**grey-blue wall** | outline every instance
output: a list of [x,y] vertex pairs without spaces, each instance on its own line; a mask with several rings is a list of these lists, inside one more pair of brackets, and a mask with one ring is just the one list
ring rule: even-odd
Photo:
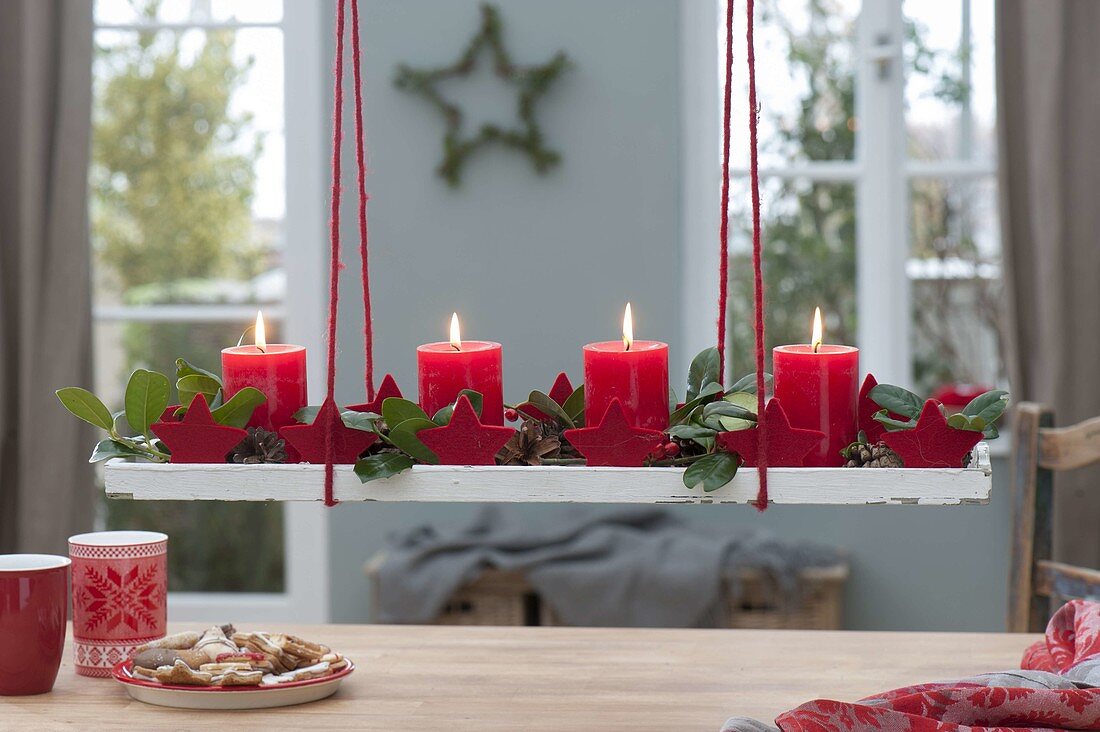
[[[580,381],[580,345],[617,336],[623,303],[633,301],[637,336],[665,339],[678,354],[680,306],[679,8],[676,0],[499,0],[508,44],[517,63],[543,62],[562,48],[575,63],[537,110],[549,144],[563,153],[563,164],[545,178],[534,175],[525,159],[511,152],[490,150],[470,161],[462,187],[452,191],[436,176],[443,126],[433,107],[392,87],[393,69],[399,63],[431,67],[454,60],[476,28],[478,3],[473,0],[367,0],[363,5],[366,58],[365,90],[377,365],[381,374],[391,370],[410,395],[415,392],[415,346],[443,338],[450,311],[461,313],[465,337],[505,343],[505,398],[518,400],[531,388],[547,388],[560,369]],[[731,526],[762,526],[788,536],[845,546],[852,551],[853,575],[847,594],[849,628],[996,629],[1002,628],[1009,521],[1002,485],[992,506],[956,508],[774,508],[762,516],[745,507],[707,506],[671,508],[687,518]],[[369,591],[361,570],[365,559],[383,546],[385,534],[424,522],[453,524],[469,520],[474,505],[342,505],[331,513],[332,608],[334,621],[364,621]],[[343,291],[339,395],[346,402],[362,398],[362,360],[356,337],[362,326],[353,276]],[[471,80],[449,83],[444,90],[471,111],[472,121],[509,121],[510,98],[486,72]],[[345,213],[346,263],[356,263],[354,216]],[[550,517],[560,506],[519,506],[508,509]]]

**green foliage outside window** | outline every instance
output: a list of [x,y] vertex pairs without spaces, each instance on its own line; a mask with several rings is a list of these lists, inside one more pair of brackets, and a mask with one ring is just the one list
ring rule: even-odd
[[[127,305],[196,302],[192,293],[211,280],[246,281],[271,265],[270,245],[254,229],[251,207],[262,140],[250,135],[250,116],[232,112],[231,98],[245,80],[251,64],[235,61],[233,31],[206,31],[197,45],[175,31],[144,31],[108,37],[96,47],[96,80],[90,177],[92,237],[98,291]],[[110,501],[106,507],[108,529],[157,529],[169,534],[170,589],[177,591],[281,591],[283,587],[283,513],[281,505]],[[205,368],[219,369],[219,349],[236,341],[240,328],[228,325],[181,323],[127,323],[121,337],[124,353],[120,383],[132,369],[146,365],[170,374],[175,357],[182,355]],[[158,1],[137,4],[147,19],[157,18]]]
[[[762,192],[767,191],[763,221],[764,273],[768,302],[766,326],[769,345],[808,342],[814,308],[820,306],[827,317],[826,330],[830,342],[855,343],[857,320],[855,285],[855,188],[849,183],[762,180]],[[855,80],[848,65],[836,52],[850,42],[849,35],[822,21],[832,11],[829,0],[811,0],[805,9],[811,16],[808,33],[794,29],[780,12],[767,10],[760,21],[782,28],[788,43],[787,58],[792,77],[807,80],[808,92],[799,102],[794,124],[779,122],[776,126],[778,140],[770,141],[777,149],[797,151],[807,161],[852,160],[855,155]],[[751,252],[737,252],[731,254],[731,373],[754,372]],[[751,237],[751,229],[744,228],[744,237]]]
[[97,81],[91,175],[94,248],[108,275],[114,278],[121,292],[152,283],[170,284],[192,278],[245,278],[257,274],[254,264],[264,261],[252,235],[251,204],[255,181],[254,167],[260,151],[258,142],[243,147],[242,138],[250,123],[248,115],[232,115],[229,108],[232,95],[245,78],[249,67],[233,61],[234,36],[231,31],[209,32],[194,60],[184,61],[178,32],[138,32],[137,42],[99,47],[97,65],[105,73]]
[[[858,315],[855,287],[856,263],[856,188],[848,183],[762,179],[764,273],[768,304],[766,328],[768,345],[808,342],[814,306],[823,307],[828,341],[856,344]],[[806,0],[809,22],[797,30],[779,11],[765,9],[761,22],[783,29],[791,77],[809,82],[793,120],[776,119],[776,138],[762,143],[809,161],[853,161],[856,151],[855,81],[851,65],[840,50],[850,50],[852,31],[824,21],[837,11],[832,0]],[[968,345],[978,329],[989,336],[994,354],[1000,350],[1002,327],[999,278],[987,276],[966,280],[926,280],[913,283],[914,367],[918,390],[927,394],[939,385],[955,381],[1002,381],[1001,358],[991,367],[977,366]],[[915,180],[910,191],[911,231],[910,253],[913,258],[970,263],[976,270],[993,263],[975,244],[974,196],[939,178]],[[959,108],[972,92],[962,80],[961,66],[968,61],[965,49],[953,54],[931,49],[923,43],[924,29],[906,20],[907,73],[932,77],[935,98]],[[730,360],[732,373],[754,371],[751,253],[743,247],[731,251]],[[734,226],[740,226],[742,241],[752,240],[749,217],[734,213]],[[748,196],[748,187],[734,185],[734,192]],[[879,246],[901,246],[904,242],[879,242]]]

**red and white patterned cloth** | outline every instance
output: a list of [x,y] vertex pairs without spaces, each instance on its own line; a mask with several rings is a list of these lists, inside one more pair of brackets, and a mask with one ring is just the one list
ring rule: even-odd
[[[934,683],[896,689],[852,703],[823,700],[812,701],[779,716],[775,723],[782,732],[857,732],[865,730],[928,732],[1009,732],[1016,730],[1100,730],[1100,603],[1075,600],[1064,605],[1049,622],[1045,639],[1032,645],[1024,654],[1020,670],[989,674],[954,682]],[[759,732],[776,729],[741,717],[728,720],[722,732]]]

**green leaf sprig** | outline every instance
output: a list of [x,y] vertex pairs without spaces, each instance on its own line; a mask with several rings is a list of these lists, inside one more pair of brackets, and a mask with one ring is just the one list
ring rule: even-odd
[[207,402],[214,421],[219,424],[243,429],[248,423],[255,409],[266,402],[266,395],[252,387],[244,387],[225,401],[223,384],[220,377],[212,372],[200,368],[189,363],[182,357],[176,360],[177,391],[180,405],[174,415],[181,419],[197,395],[201,394]]
[[160,441],[151,435],[149,426],[157,421],[168,405],[170,394],[170,383],[163,374],[138,368],[130,377],[124,395],[124,409],[112,414],[99,397],[81,387],[65,387],[55,392],[62,405],[75,416],[107,432],[109,438],[99,441],[94,447],[88,462],[97,462],[115,457],[139,459],[155,462],[168,462],[170,454]]
[[[164,444],[152,434],[150,427],[159,420],[169,405],[171,397],[171,384],[167,376],[156,371],[137,369],[130,376],[124,394],[124,408],[112,414],[101,399],[88,390],[78,387],[67,387],[55,391],[59,401],[73,415],[107,432],[109,436],[96,444],[88,460],[93,463],[112,458],[139,459],[154,462],[169,462],[170,452]],[[202,394],[212,408],[212,417],[216,423],[241,428],[246,425],[255,409],[267,400],[263,393],[251,387],[245,387],[227,401],[223,400],[221,379],[212,373],[191,365],[182,358],[176,361],[177,393],[182,407],[176,410],[175,416],[180,417],[196,395]]]
[[[1009,403],[1009,393],[1003,390],[991,390],[979,395],[972,400],[957,413],[948,416],[942,403],[939,407],[951,428],[981,432],[986,440],[996,439],[999,435],[995,422],[1003,415]],[[889,431],[900,431],[914,428],[925,403],[919,396],[901,387],[888,384],[878,384],[869,393],[869,397],[881,408],[873,417]]]
[[[409,469],[416,464],[438,464],[439,459],[417,436],[421,431],[449,424],[458,398],[467,397],[476,412],[480,417],[484,399],[482,393],[463,389],[456,397],[455,401],[439,410],[431,417],[415,402],[397,396],[383,400],[380,414],[347,410],[341,411],[341,419],[347,427],[375,433],[379,438],[378,447],[355,463],[354,471],[363,483],[390,477]],[[312,423],[321,407],[308,405],[295,413],[294,418],[301,423]]]
[[694,462],[685,470],[683,481],[688,488],[702,487],[705,492],[710,492],[724,486],[734,478],[740,465],[740,458],[734,453],[720,451],[704,455]]
[[[711,492],[727,484],[735,476],[741,461],[739,455],[717,449],[717,438],[720,433],[755,428],[757,420],[756,374],[752,373],[739,379],[727,389],[720,384],[719,357],[718,350],[712,347],[700,352],[693,360],[689,368],[685,403],[678,406],[671,398],[669,436],[678,441],[684,451],[681,456],[652,462],[655,466],[687,465],[683,478],[684,485],[690,488],[702,487],[704,491]],[[765,373],[765,382],[770,384],[772,376]]]
[[[585,426],[584,400],[584,387],[582,384],[573,391],[563,404],[559,405],[554,399],[544,392],[536,390],[531,391],[526,401],[517,405],[506,405],[506,408],[513,409],[525,418],[538,421],[546,421],[542,415],[548,417],[562,429],[580,428]],[[538,417],[535,410],[542,413]]]

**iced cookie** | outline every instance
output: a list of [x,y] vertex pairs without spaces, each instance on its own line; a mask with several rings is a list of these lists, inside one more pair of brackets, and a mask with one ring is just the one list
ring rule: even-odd
[[139,653],[146,650],[153,649],[173,649],[178,650],[191,649],[200,639],[200,634],[195,632],[182,632],[167,636],[161,639],[142,645],[135,649],[135,653]]
[[275,634],[270,637],[271,642],[280,648],[284,653],[288,653],[311,664],[317,662],[327,653],[331,652],[330,648],[321,644],[311,642],[293,635]]
[[319,661],[328,662],[330,665],[330,669],[333,673],[339,671],[347,667],[348,661],[340,653],[330,651],[321,657]]
[[245,662],[225,662],[223,663],[211,663],[203,664],[199,669],[200,671],[218,675],[231,671],[251,671],[253,670],[250,664]]
[[171,666],[181,660],[193,670],[197,670],[204,663],[208,662],[206,655],[200,652],[188,650],[178,650],[163,648],[143,650],[133,657],[134,666],[150,669],[155,669],[165,666]]
[[326,662],[322,662],[313,665],[301,668],[278,675],[264,675],[263,680],[264,685],[276,685],[312,679],[331,675],[330,664]]
[[147,681],[154,681],[156,680],[155,676],[156,670],[154,669],[134,666],[131,673],[134,678]]
[[217,657],[221,654],[235,652],[238,650],[237,646],[227,638],[221,627],[215,626],[205,631],[201,638],[194,644],[194,650],[202,652],[207,657],[207,661],[212,662],[216,662]]
[[238,633],[233,636],[233,641],[252,652],[260,653],[264,656],[266,661],[271,662],[273,673],[281,673],[292,670],[299,665],[298,659],[289,655],[271,641],[269,637],[262,633],[256,632],[252,633]]
[[260,684],[264,676],[264,672],[259,670],[230,670],[214,678],[214,684],[221,686],[254,686]]
[[239,662],[256,664],[264,662],[265,658],[263,654],[249,651],[239,651],[237,652],[219,654],[215,661],[218,663],[224,663]]
[[177,660],[174,665],[161,667],[155,671],[154,678],[161,683],[172,685],[210,686],[214,675],[208,673],[194,670],[181,660]]

